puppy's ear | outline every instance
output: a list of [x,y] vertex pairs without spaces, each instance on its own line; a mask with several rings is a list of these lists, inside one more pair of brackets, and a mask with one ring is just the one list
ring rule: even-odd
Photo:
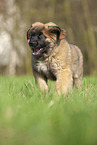
[[48,24],[48,27],[47,25],[43,31],[44,35],[48,36],[49,37],[54,37],[52,38],[57,37],[57,41],[59,39],[60,40],[65,38],[66,34],[66,30],[63,29],[57,26],[58,25],[50,26]]
[[65,38],[67,33],[66,30],[61,28],[60,36],[59,39],[64,39]]
[[32,27],[32,26],[28,29],[27,34],[27,41],[29,39],[31,35],[30,31]]

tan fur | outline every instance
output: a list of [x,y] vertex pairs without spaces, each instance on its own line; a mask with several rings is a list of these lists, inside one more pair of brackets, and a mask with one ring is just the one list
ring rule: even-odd
[[[40,30],[44,33],[43,34],[47,36],[46,41],[49,41],[50,43],[50,47],[47,58],[45,55],[41,58],[38,61],[36,58],[32,57],[32,59],[33,73],[36,81],[39,85],[42,90],[48,90],[48,88],[44,75],[48,78],[46,79],[51,79],[53,78],[52,75],[56,76],[56,87],[57,93],[60,95],[62,93],[66,94],[70,88],[71,90],[73,86],[73,81],[78,89],[82,87],[82,83],[83,67],[83,57],[81,52],[79,48],[76,46],[68,43],[64,38],[66,36],[66,32],[64,29],[60,28],[61,30],[59,38],[60,39],[60,43],[58,46],[56,43],[56,39],[57,39],[55,34],[51,34],[49,30],[52,29],[58,29],[52,26],[58,26],[52,22],[45,24],[38,22],[31,25],[34,27],[36,27],[36,26],[40,27],[44,27],[43,30]],[[52,72],[52,74],[50,73]]]

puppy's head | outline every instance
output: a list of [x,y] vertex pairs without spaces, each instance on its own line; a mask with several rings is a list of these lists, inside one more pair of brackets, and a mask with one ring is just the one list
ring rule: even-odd
[[50,50],[52,50],[55,45],[57,45],[57,44],[60,40],[64,39],[66,35],[66,31],[63,29],[59,27],[55,24],[51,22],[49,23],[44,24],[39,22],[37,22],[33,24],[32,25],[28,31],[27,32],[27,37],[28,43],[32,51],[32,54],[36,56],[40,56],[41,54],[46,53]]

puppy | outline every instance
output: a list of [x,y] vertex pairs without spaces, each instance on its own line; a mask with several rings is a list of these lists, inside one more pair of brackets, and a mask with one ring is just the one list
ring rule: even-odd
[[44,24],[39,22],[35,22],[37,23],[32,24],[30,28],[27,32],[27,37],[28,43],[32,51],[32,66],[33,74],[37,83],[38,83],[40,87],[44,92],[44,90],[48,90],[47,81],[48,79],[57,81],[56,82],[56,87],[57,93],[60,95],[62,93],[66,94],[70,88],[71,90],[74,82],[77,88],[81,88],[82,86],[83,65],[83,57],[81,52],[79,48],[76,46],[67,42],[65,38],[66,36],[66,31],[55,24],[51,22]]

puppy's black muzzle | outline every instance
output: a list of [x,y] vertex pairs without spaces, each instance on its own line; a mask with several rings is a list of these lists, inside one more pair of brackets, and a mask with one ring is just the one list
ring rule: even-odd
[[29,43],[29,44],[31,47],[35,47],[39,44],[35,41],[31,40]]

